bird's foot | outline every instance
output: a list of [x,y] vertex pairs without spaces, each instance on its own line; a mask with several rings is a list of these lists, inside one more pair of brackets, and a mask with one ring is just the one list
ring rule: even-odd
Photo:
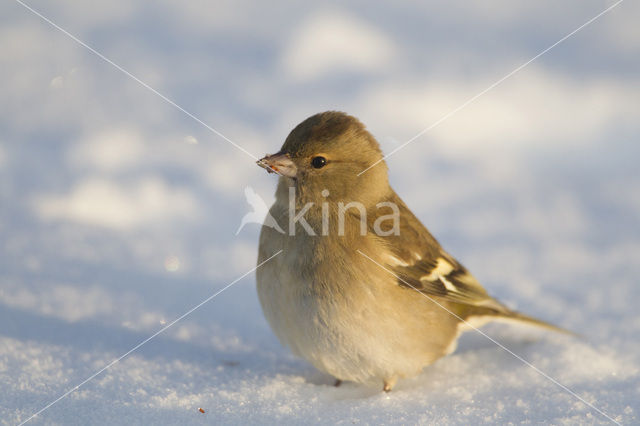
[[395,385],[398,379],[397,376],[393,376],[393,377],[384,380],[383,391],[388,393],[389,392],[390,392]]
[[334,381],[334,386],[337,387],[338,387],[342,384],[342,380],[338,379],[336,379],[335,383]]

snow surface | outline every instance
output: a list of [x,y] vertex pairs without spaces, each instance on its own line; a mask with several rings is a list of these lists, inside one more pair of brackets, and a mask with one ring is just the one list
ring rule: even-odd
[[[254,160],[13,1],[0,4],[0,294],[0,420],[8,425],[22,422],[254,267],[259,226],[249,224],[236,236],[241,217],[250,210],[243,196],[248,185],[270,203],[276,180],[254,165]],[[509,305],[583,334],[581,339],[515,326],[489,325],[483,331],[621,424],[639,424],[640,402],[640,223],[640,144],[640,34],[637,23],[640,4],[628,0],[388,159],[393,186],[444,246],[470,268],[491,293]],[[362,118],[387,153],[613,3],[593,0],[521,2],[414,2],[374,7],[368,2],[313,4],[281,2],[73,2],[33,1],[33,7],[255,155],[276,151],[291,128],[309,114],[328,109],[341,109]],[[350,383],[334,389],[332,380],[282,349],[259,311],[254,274],[250,274],[31,420],[29,424],[151,424],[400,423],[453,424],[504,423],[609,424],[604,416],[476,332],[464,334],[457,351],[425,370],[420,376],[400,382],[392,393]]]

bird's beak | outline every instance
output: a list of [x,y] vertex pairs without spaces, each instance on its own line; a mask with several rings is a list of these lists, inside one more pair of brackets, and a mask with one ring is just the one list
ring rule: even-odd
[[265,169],[270,173],[274,173],[291,178],[295,177],[297,172],[297,168],[295,164],[287,153],[279,152],[272,155],[268,155],[257,161],[257,165]]

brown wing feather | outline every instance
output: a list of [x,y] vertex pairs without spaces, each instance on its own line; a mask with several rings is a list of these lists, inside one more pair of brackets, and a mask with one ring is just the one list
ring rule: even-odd
[[[396,275],[400,286],[415,289],[428,296],[434,296],[443,300],[460,304],[490,308],[494,313],[509,310],[491,297],[475,278],[469,273],[467,269],[442,249],[439,243],[413,214],[399,197],[394,192],[387,200],[398,206],[399,211],[400,229],[399,235],[391,235],[381,238],[391,254],[387,265]],[[390,213],[378,210],[372,215],[368,215],[372,224],[378,215]]]

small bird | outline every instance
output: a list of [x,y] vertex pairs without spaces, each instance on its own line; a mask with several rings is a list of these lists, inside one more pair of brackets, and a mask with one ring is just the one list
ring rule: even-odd
[[296,354],[337,379],[336,385],[344,380],[362,383],[381,383],[384,391],[390,391],[399,379],[415,375],[441,357],[454,351],[461,332],[488,321],[498,319],[516,320],[559,331],[564,330],[542,321],[511,310],[490,296],[474,277],[454,258],[446,252],[389,185],[387,167],[378,143],[358,119],[341,112],[330,111],[311,116],[292,130],[278,153],[266,156],[258,161],[258,165],[280,175],[274,204],[268,212],[286,232],[280,233],[271,226],[263,226],[260,237],[258,263],[262,263],[278,252],[283,251],[257,270],[257,291],[265,317],[279,340]]

